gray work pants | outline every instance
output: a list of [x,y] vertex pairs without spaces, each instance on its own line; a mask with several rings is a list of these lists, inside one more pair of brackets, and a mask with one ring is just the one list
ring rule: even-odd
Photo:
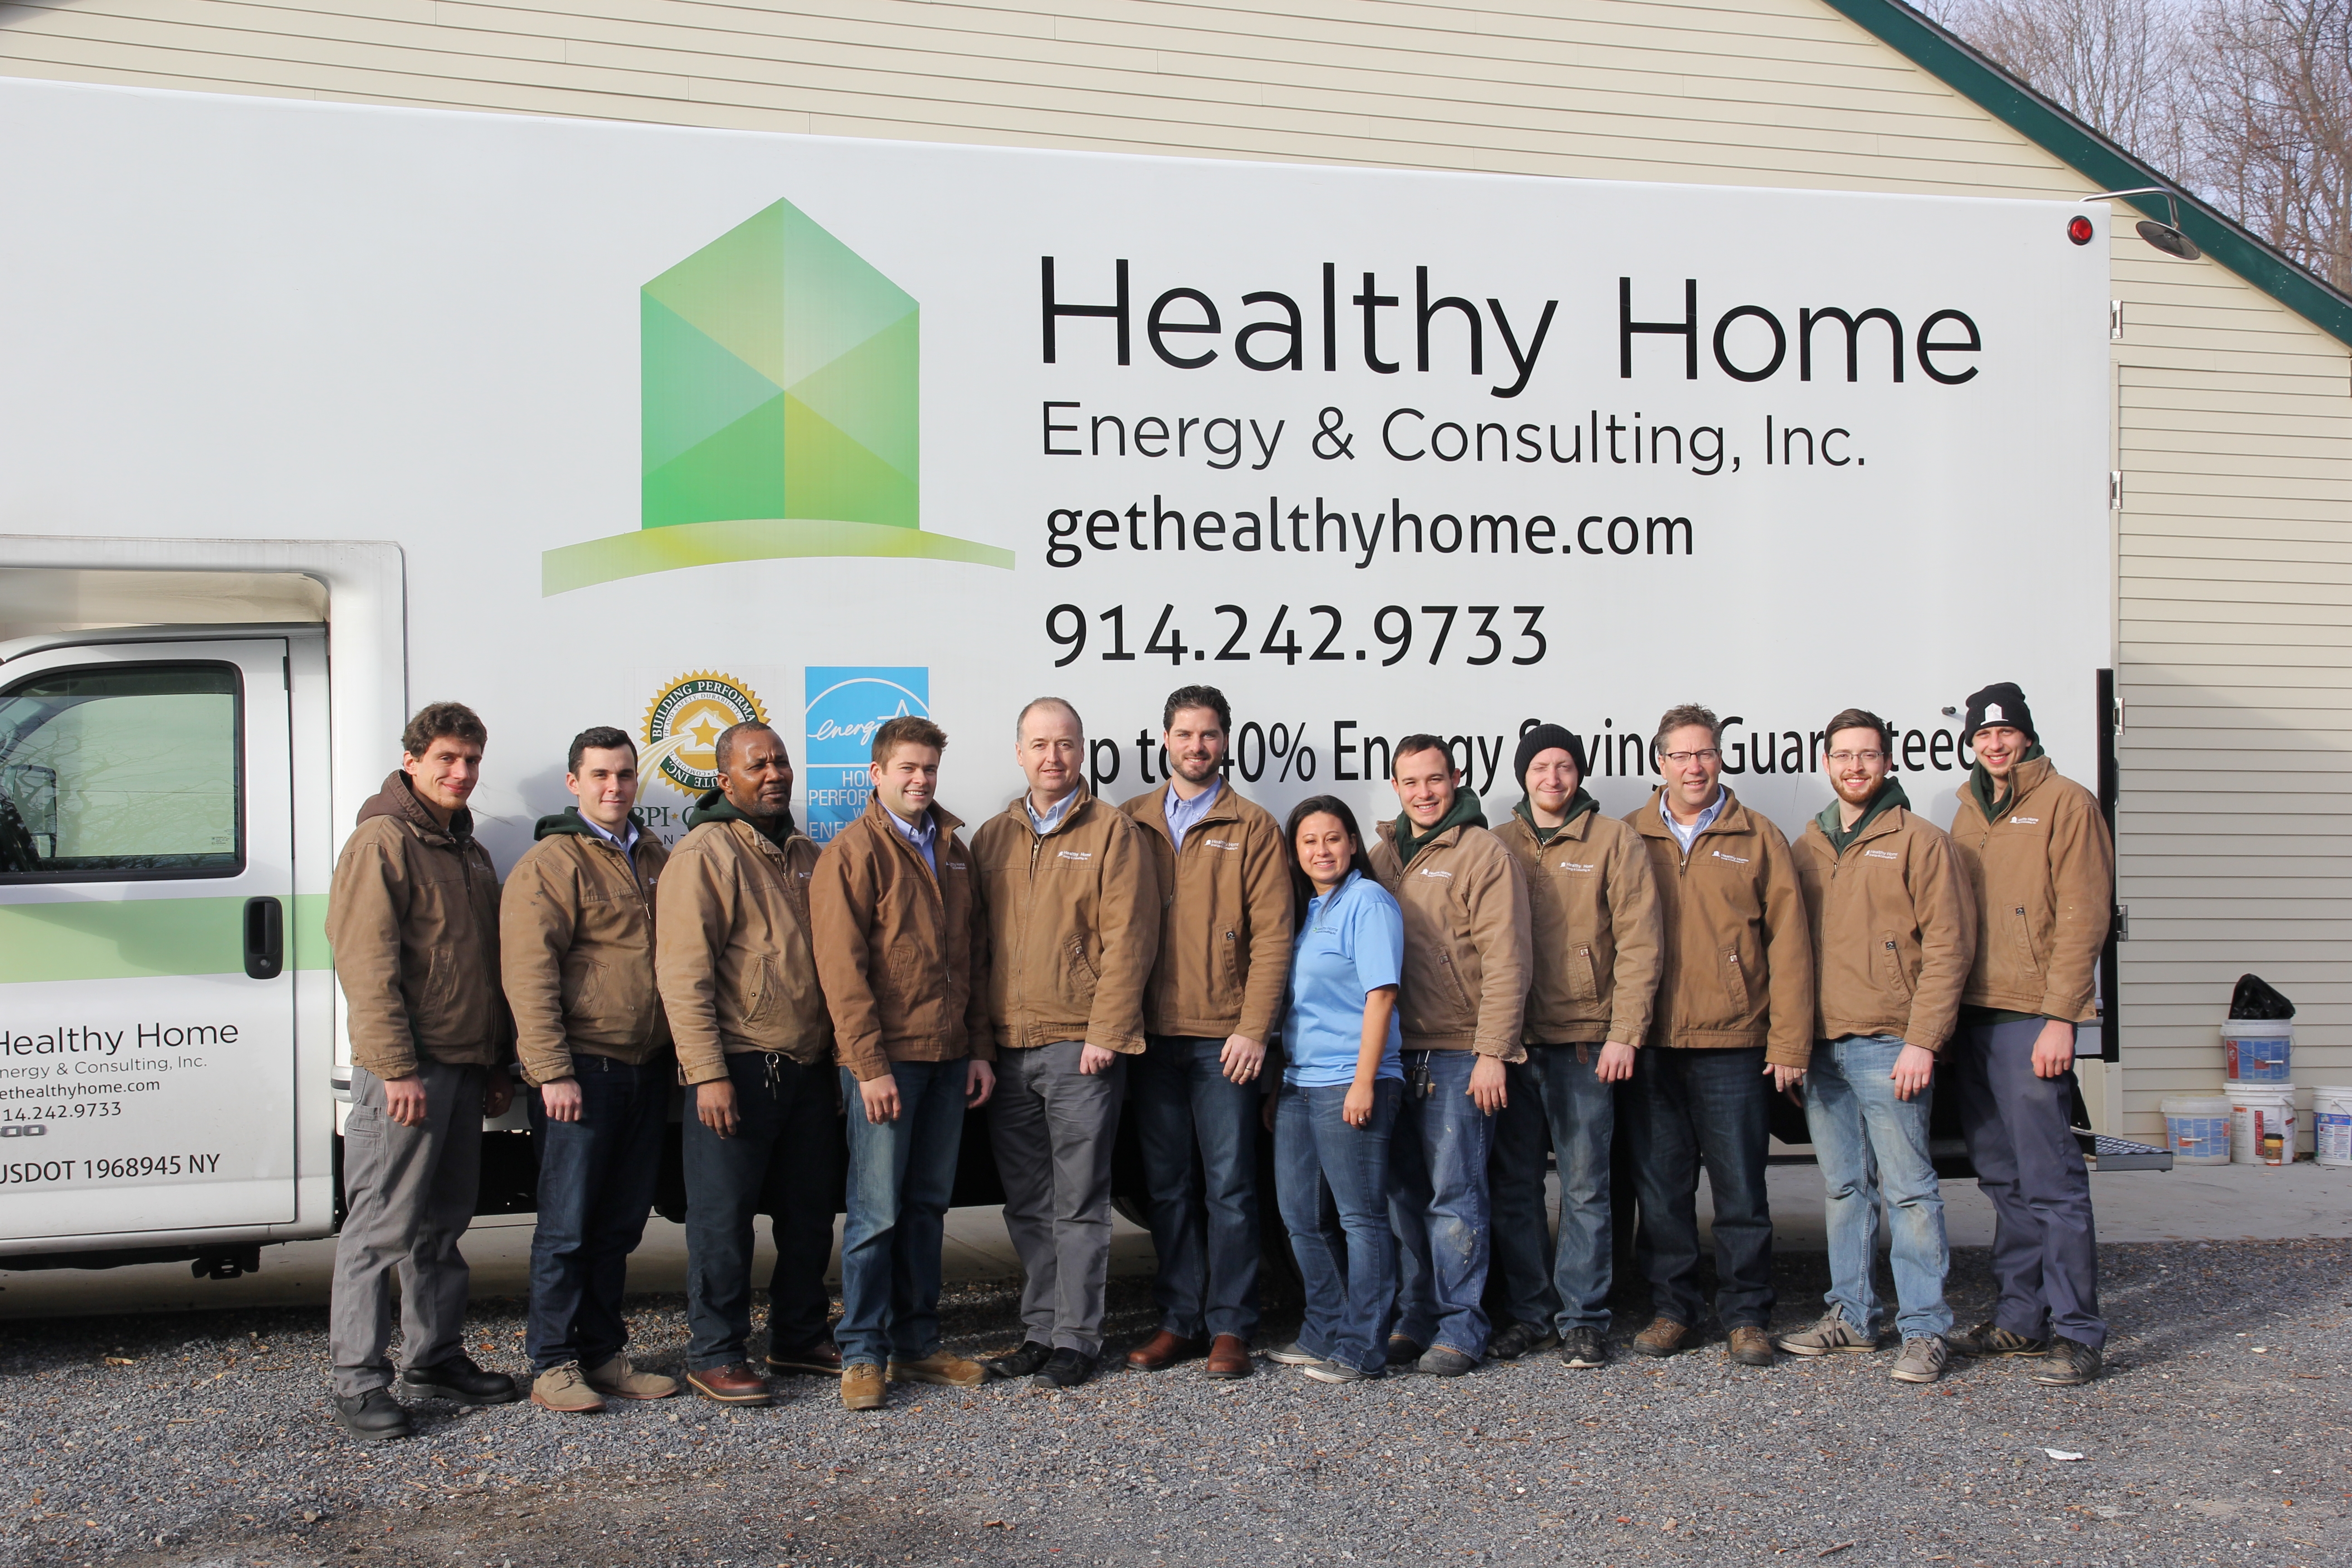
[[426,1120],[420,1127],[401,1127],[388,1117],[383,1080],[362,1068],[352,1068],[352,1104],[344,1136],[344,1184],[347,1210],[336,1249],[330,1325],[333,1388],[339,1395],[354,1396],[394,1382],[387,1353],[391,1336],[393,1275],[398,1273],[405,1368],[435,1366],[460,1353],[470,1274],[457,1245],[473,1218],[479,1168],[486,1068],[426,1061],[419,1065],[426,1093]]
[[998,1052],[996,1089],[988,1107],[992,1146],[1005,1195],[1003,1217],[1026,1276],[1021,1306],[1026,1341],[1097,1355],[1100,1352],[1112,1225],[1110,1173],[1126,1068],[1123,1056],[1096,1076],[1079,1072],[1080,1041]]

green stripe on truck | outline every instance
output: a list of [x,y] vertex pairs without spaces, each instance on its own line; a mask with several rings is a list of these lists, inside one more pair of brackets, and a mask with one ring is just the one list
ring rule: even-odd
[[[0,984],[242,973],[243,967],[242,925],[245,897],[233,896],[54,902],[0,906]],[[326,896],[318,894],[294,897],[289,968],[327,970],[332,963],[324,931]]]

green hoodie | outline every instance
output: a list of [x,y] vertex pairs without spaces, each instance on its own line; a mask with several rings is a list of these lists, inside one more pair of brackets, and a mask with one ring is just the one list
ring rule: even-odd
[[1881,786],[1850,830],[1841,826],[1842,802],[1833,800],[1815,819],[1828,839],[1834,855],[1842,856],[1844,850],[1874,819],[1895,807],[1910,808],[1911,805],[1899,781],[1890,776],[1883,780]]
[[[580,815],[578,807],[566,807],[560,813],[541,817],[536,824],[533,836],[535,841],[557,835],[590,835],[592,827]],[[637,811],[632,810],[628,817],[641,833],[646,830],[645,820]]]
[[788,806],[777,816],[765,823],[742,812],[725,797],[722,789],[712,789],[698,798],[687,813],[686,821],[689,828],[709,822],[744,821],[751,825],[772,844],[781,849],[796,830],[796,825]]
[[[1996,815],[1995,780],[1980,761],[1974,765],[1970,777],[1969,787],[1974,794],[1987,819],[1991,820]],[[2045,754],[2037,739],[2017,761],[2021,763],[2042,758]]]
[[1526,821],[1534,834],[1539,846],[1549,846],[1550,842],[1586,812],[1597,810],[1597,802],[1580,785],[1566,805],[1564,819],[1559,826],[1547,828],[1538,824],[1533,815],[1530,799],[1524,795],[1513,809],[1514,815]]
[[1396,844],[1401,864],[1410,866],[1418,849],[1435,837],[1454,827],[1465,825],[1486,826],[1486,819],[1478,797],[1473,791],[1458,790],[1455,804],[1443,819],[1424,833],[1416,833],[1411,816],[1401,812],[1395,822]]

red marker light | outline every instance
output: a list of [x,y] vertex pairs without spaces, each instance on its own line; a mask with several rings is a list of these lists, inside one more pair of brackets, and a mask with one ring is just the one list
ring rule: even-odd
[[2076,246],[2087,245],[2094,238],[2095,229],[2092,221],[2085,216],[2077,215],[2070,219],[2066,230],[2067,237]]

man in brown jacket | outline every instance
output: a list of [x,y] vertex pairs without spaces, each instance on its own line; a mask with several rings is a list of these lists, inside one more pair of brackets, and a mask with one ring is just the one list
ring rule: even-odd
[[1423,1373],[1453,1377],[1474,1369],[1486,1352],[1490,1327],[1483,1308],[1490,1245],[1488,1169],[1493,1120],[1507,1100],[1507,1064],[1524,1061],[1523,1011],[1530,973],[1531,931],[1528,889],[1520,864],[1486,827],[1476,795],[1464,789],[1444,740],[1416,733],[1399,740],[1392,754],[1392,782],[1402,809],[1395,820],[1382,823],[1369,855],[1376,878],[1402,908],[1406,948],[1398,1003],[1407,1087],[1395,1126],[1390,1169],[1391,1221],[1401,1247],[1398,1315],[1388,1350],[1391,1365],[1415,1362]]
[[1232,732],[1230,707],[1216,687],[1187,685],[1167,698],[1162,735],[1171,774],[1163,784],[1124,803],[1151,855],[1160,899],[1160,947],[1145,1001],[1146,1050],[1132,1065],[1128,1089],[1149,1189],[1160,1330],[1126,1357],[1129,1367],[1151,1372],[1207,1352],[1206,1375],[1236,1380],[1252,1373],[1249,1344],[1256,1327],[1260,1233],[1256,1149],[1262,1068],[1288,973],[1292,919],[1289,861],[1279,823],[1223,777]]
[[511,870],[499,909],[504,988],[514,1016],[540,1166],[526,1345],[535,1373],[532,1402],[562,1414],[603,1409],[606,1397],[649,1400],[676,1394],[675,1379],[635,1371],[625,1352],[628,1336],[622,1305],[628,1257],[639,1244],[654,1195],[672,1081],[668,1028],[655,982],[655,898],[667,850],[633,813],[639,784],[635,747],[623,730],[596,726],[573,738],[564,782],[578,804],[538,821],[534,844]]
[[1851,708],[1832,718],[1823,734],[1834,799],[1803,831],[1793,850],[1809,917],[1816,978],[1815,1044],[1803,1091],[1808,1125],[1823,1180],[1832,1279],[1827,1310],[1814,1325],[1780,1338],[1780,1349],[1802,1356],[1871,1352],[1879,1343],[1881,1304],[1873,1284],[1879,1201],[1886,1206],[1902,1351],[1890,1373],[1898,1382],[1934,1383],[1946,1369],[1951,1315],[1943,1294],[1948,1258],[1943,1204],[1928,1142],[1936,1054],[1949,1041],[1975,945],[1975,918],[1960,868],[1946,834],[1912,812],[1902,784],[1890,776],[1892,731],[1874,713]]
[[816,971],[809,900],[818,847],[796,828],[789,807],[793,773],[783,740],[767,725],[750,721],[722,731],[715,745],[719,787],[703,795],[688,815],[690,830],[673,857],[662,888],[656,970],[691,1107],[681,1130],[688,1205],[688,1382],[698,1394],[723,1404],[768,1405],[772,1391],[747,1356],[756,1215],[770,1214],[777,1256],[769,1282],[770,1370],[833,1374],[839,1365],[826,1328],[830,1297],[824,1286],[842,1161],[837,1093],[831,1065],[832,1028]]
[[993,1092],[993,1038],[986,1019],[987,937],[961,823],[934,799],[946,734],[929,719],[901,714],[876,730],[869,771],[875,792],[865,813],[826,845],[813,877],[811,905],[818,969],[834,1026],[840,1086],[847,1106],[848,1183],[843,1249],[842,1400],[851,1410],[880,1407],[889,1378],[973,1387],[986,1377],[980,1364],[940,1350],[938,1310],[944,1215],[951,1196],[966,1109],[982,1106]]
[[1016,758],[1029,789],[981,827],[972,840],[990,937],[987,1016],[995,1034],[997,1086],[990,1109],[991,1140],[1005,1194],[1004,1222],[1024,1270],[1023,1344],[987,1363],[995,1376],[1033,1376],[1041,1389],[1072,1388],[1090,1379],[1099,1362],[1111,1231],[1110,1171],[1128,1057],[1143,1051],[1142,997],[1157,951],[1158,901],[1149,854],[1132,819],[1092,795],[1082,779],[1086,748],[1080,716],[1063,699],[1034,699],[1016,719]]
[[1705,1304],[1696,1282],[1699,1253],[1695,1199],[1702,1163],[1709,1182],[1717,1268],[1717,1307],[1733,1361],[1770,1365],[1775,1352],[1766,1331],[1775,1301],[1766,1176],[1770,1093],[1801,1082],[1811,1057],[1814,1004],[1811,948],[1803,902],[1787,841],[1769,820],[1745,807],[1721,782],[1720,724],[1710,710],[1685,704],[1664,714],[1654,746],[1664,783],[1625,819],[1644,839],[1660,897],[1664,960],[1648,1046],[1637,1053],[1626,1127],[1641,1209],[1637,1259],[1651,1283],[1655,1316],[1633,1343],[1643,1353],[1664,1357],[1684,1348]]
[[1982,1190],[1997,1209],[1992,1261],[2000,1292],[1993,1318],[1954,1339],[1954,1348],[1969,1355],[2044,1354],[2033,1380],[2060,1386],[2085,1383],[2098,1376],[2106,1331],[2097,1301],[2095,1223],[2084,1161],[2071,1130],[2075,1026],[2096,1018],[2095,973],[2114,906],[2114,846],[2095,795],[2056,773],[2042,748],[2021,689],[2000,682],[1971,696],[1966,723],[1977,761],[1962,789],[1951,835],[1974,896],[1979,922],[1978,950],[1961,1001],[1960,1034],[1951,1052],[1962,1127]]
[[351,1109],[344,1131],[345,1218],[338,1238],[330,1321],[335,1418],[361,1442],[405,1437],[412,1429],[404,1408],[390,1391],[391,1276],[398,1271],[403,1302],[404,1388],[473,1405],[513,1402],[519,1395],[512,1378],[478,1368],[461,1346],[470,1273],[457,1246],[476,1206],[483,1118],[503,1115],[510,1101],[509,1020],[499,986],[499,883],[488,856],[475,839],[467,801],[478,783],[487,729],[467,707],[448,701],[423,708],[403,731],[401,765],[361,811],[334,870],[325,926],[345,1001],[353,1060]]
[[[1639,834],[1601,812],[1583,785],[1587,764],[1581,738],[1557,724],[1540,724],[1522,734],[1513,763],[1524,796],[1496,835],[1522,867],[1529,889],[1532,980],[1522,1027],[1527,1060],[1508,1067],[1508,1100],[1496,1119],[1490,1167],[1495,1264],[1513,1321],[1492,1337],[1488,1352],[1504,1360],[1558,1344],[1568,1366],[1594,1368],[1606,1363],[1612,1270],[1611,1172],[1618,1084],[1632,1077],[1637,1047],[1646,1038],[1659,974],[1661,937],[1655,882]],[[1559,1237],[1553,1246],[1545,1212],[1545,1152],[1555,1154],[1560,1186]]]

